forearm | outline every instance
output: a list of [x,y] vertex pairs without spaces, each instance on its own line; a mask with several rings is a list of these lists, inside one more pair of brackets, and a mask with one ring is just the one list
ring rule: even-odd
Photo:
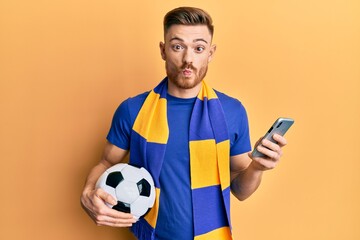
[[258,168],[254,162],[251,162],[247,168],[237,174],[235,178],[232,180],[231,185],[231,190],[234,196],[240,200],[244,200],[254,193],[260,184],[261,182],[263,171]]
[[94,190],[96,182],[103,172],[110,167],[120,162],[124,159],[127,154],[127,150],[124,150],[117,147],[108,142],[105,146],[104,153],[101,160],[100,160],[98,164],[94,166],[87,177],[83,192]]
[[100,161],[98,164],[93,167],[88,176],[86,180],[83,192],[86,192],[90,190],[94,190],[96,182],[101,175],[108,167],[103,161]]
[[127,154],[126,150],[121,149],[110,143],[107,143],[105,147],[104,154],[101,161],[93,167],[88,175],[81,197],[81,204],[84,209],[91,218],[97,225],[101,226],[103,225],[117,227],[128,227],[132,225],[136,221],[131,214],[120,212],[115,210],[108,207],[105,203],[108,203],[114,206],[117,202],[112,195],[100,188],[96,189],[95,188],[96,183],[98,179],[105,170],[114,165],[120,162],[124,159]]

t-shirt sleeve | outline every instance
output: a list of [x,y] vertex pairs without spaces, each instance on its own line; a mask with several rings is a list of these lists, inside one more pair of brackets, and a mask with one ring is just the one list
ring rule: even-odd
[[118,147],[122,149],[127,150],[130,148],[130,137],[132,126],[130,115],[129,111],[128,100],[124,100],[126,101],[122,102],[115,112],[112,121],[110,129],[107,136],[107,140],[111,143]]
[[233,156],[251,151],[251,146],[249,132],[249,127],[247,114],[245,108],[240,101],[235,100],[230,104],[231,109],[231,113],[228,117],[229,130],[230,134],[230,142],[231,146],[230,151],[230,155]]

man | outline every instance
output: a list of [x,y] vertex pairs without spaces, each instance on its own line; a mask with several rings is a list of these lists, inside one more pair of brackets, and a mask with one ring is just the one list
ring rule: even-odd
[[[266,158],[255,158],[251,156],[248,123],[245,109],[239,101],[208,87],[204,81],[208,66],[216,50],[216,46],[212,44],[213,28],[211,17],[199,8],[182,7],[171,11],[164,17],[164,42],[160,43],[161,56],[165,63],[167,77],[153,90],[128,99],[121,104],[115,113],[102,160],[90,171],[82,194],[81,201],[83,207],[96,224],[118,227],[129,227],[139,239],[169,239],[173,240],[202,239],[232,239],[230,217],[230,190],[238,200],[244,200],[256,190],[260,183],[263,171],[274,168],[282,155],[282,147],[286,145],[286,140],[277,134],[273,136],[278,145],[262,139],[258,149],[261,153],[266,154]],[[105,203],[116,204],[116,200],[100,189],[93,189],[98,178],[108,167],[122,161],[130,152],[130,164],[146,167],[153,176],[156,188],[157,196],[155,205],[145,217],[136,222],[131,214],[119,212],[108,207]]]

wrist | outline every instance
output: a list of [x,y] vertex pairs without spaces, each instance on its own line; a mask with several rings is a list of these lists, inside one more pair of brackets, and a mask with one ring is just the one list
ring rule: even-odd
[[89,184],[89,183],[85,185],[82,192],[82,196],[86,196],[87,195],[91,192],[95,190],[95,184]]

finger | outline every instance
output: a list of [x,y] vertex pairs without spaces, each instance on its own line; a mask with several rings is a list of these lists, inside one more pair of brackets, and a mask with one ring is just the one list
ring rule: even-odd
[[276,161],[272,161],[268,159],[263,158],[259,158],[255,160],[262,168],[262,170],[267,170],[272,169],[276,167],[277,163]]
[[278,154],[281,154],[268,148],[261,145],[260,144],[257,148],[257,150],[265,155],[266,157],[265,159],[274,161],[278,161],[280,155]]
[[107,205],[103,199],[107,199],[107,195],[104,191],[100,190],[95,190],[88,194],[82,198],[82,205],[88,214],[97,225],[102,225],[118,227],[128,227],[137,221],[132,214],[122,212],[112,209]]
[[92,199],[92,205],[94,206],[95,212],[97,215],[102,216],[108,216],[117,219],[133,219],[134,217],[133,215],[129,213],[125,213],[117,210],[112,209],[112,208],[105,204],[107,202],[112,205],[116,205],[118,203],[112,195],[107,193],[101,189],[98,189],[97,191],[96,189],[94,199]]
[[108,216],[114,218],[128,219],[132,219],[133,217],[133,215],[129,213],[126,213],[113,209],[107,205],[105,203],[101,198],[97,197],[95,197],[95,198],[92,205],[94,206],[93,211],[96,215],[101,216]]
[[98,225],[96,226],[102,226],[117,227],[132,227],[133,224],[131,223],[128,224],[124,223],[120,223],[104,222],[94,222]]
[[104,202],[109,203],[111,205],[115,205],[117,204],[117,200],[110,194],[104,191],[103,189],[99,188],[95,190],[95,196],[100,199]]
[[106,215],[96,216],[96,223],[99,225],[113,226],[118,227],[131,226],[138,220],[133,217],[129,218],[116,218],[109,216]]
[[95,220],[95,223],[99,226],[103,226],[120,227],[130,227],[135,223],[131,222],[122,222],[110,219],[106,219],[99,221],[100,220]]
[[106,193],[103,197],[103,200],[111,205],[116,205],[118,203],[116,199],[110,194]]
[[255,146],[259,144],[263,138],[262,136],[261,138],[260,138],[256,141]]
[[134,219],[134,216],[132,214],[128,213],[126,213],[119,211],[113,209],[108,207],[109,208],[104,209],[104,212],[103,210],[102,215],[104,215],[117,219],[121,219],[130,220]]
[[278,145],[280,144],[274,143],[266,139],[263,139],[261,143],[262,146],[269,149],[269,150],[279,153],[281,152],[281,147]]
[[274,140],[282,147],[286,145],[287,145],[287,140],[282,136],[278,134],[274,134],[273,137]]
[[271,160],[267,157],[263,158],[261,157],[257,157],[252,159],[253,160],[251,164],[253,164],[254,167],[259,170],[264,171],[272,169],[276,167],[277,163],[276,161]]
[[104,204],[103,206],[98,209],[97,209],[92,213],[94,221],[95,221],[97,225],[116,226],[120,227],[121,226],[128,226],[136,222],[138,220],[131,214],[122,212],[112,209],[106,205]]

